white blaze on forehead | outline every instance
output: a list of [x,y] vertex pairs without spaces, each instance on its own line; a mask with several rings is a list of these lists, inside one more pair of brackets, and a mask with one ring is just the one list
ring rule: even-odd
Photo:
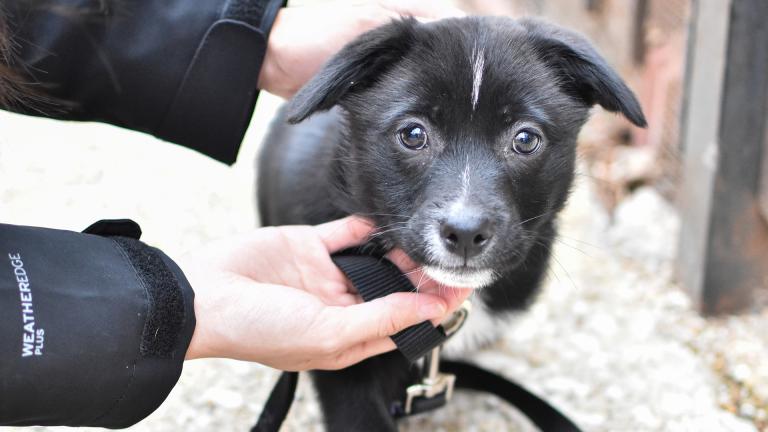
[[467,210],[467,202],[469,201],[471,181],[470,174],[469,155],[467,155],[467,162],[462,172],[461,181],[461,192],[459,197],[449,205],[450,212],[454,214],[460,214]]
[[469,155],[467,155],[467,161],[464,169],[462,175],[462,189],[460,201],[462,202],[466,201],[469,195],[470,189],[470,172],[469,159]]
[[476,47],[473,49],[471,62],[473,71],[473,78],[471,99],[473,110],[475,109],[479,98],[479,93],[481,85],[484,66],[484,52]]

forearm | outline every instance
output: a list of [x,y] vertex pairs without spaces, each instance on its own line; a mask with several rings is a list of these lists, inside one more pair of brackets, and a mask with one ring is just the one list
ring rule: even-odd
[[179,268],[161,252],[125,235],[138,234],[137,225],[102,225],[101,234],[120,234],[116,236],[103,236],[0,224],[0,397],[0,425],[52,425],[126,427],[144,418],[160,405],[178,379],[195,324],[192,290]]
[[250,121],[258,89],[258,79],[266,49],[266,40],[282,0],[213,0],[201,2],[186,0],[136,0],[99,2],[86,0],[56,3],[25,0],[9,0],[3,6],[17,47],[14,68],[23,73],[35,92],[50,98],[51,103],[42,104],[32,101],[14,109],[30,114],[42,114],[63,119],[101,121],[144,132],[194,149],[226,163],[234,162],[241,140]]

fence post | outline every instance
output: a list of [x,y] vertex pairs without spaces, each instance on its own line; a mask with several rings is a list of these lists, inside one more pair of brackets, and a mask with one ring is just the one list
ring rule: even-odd
[[764,152],[768,114],[768,2],[761,0],[741,0],[719,1],[697,0],[693,2],[688,47],[688,60],[681,122],[683,162],[683,180],[679,200],[682,222],[679,244],[677,270],[680,281],[689,290],[700,310],[707,315],[739,311],[749,306],[756,288],[768,285],[768,226],[760,211],[759,192]]

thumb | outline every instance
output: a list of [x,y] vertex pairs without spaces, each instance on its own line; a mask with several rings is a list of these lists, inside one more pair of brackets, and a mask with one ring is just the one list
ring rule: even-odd
[[382,338],[393,335],[406,328],[424,321],[439,318],[445,315],[447,308],[446,302],[438,296],[422,293],[395,293],[372,301],[342,308],[338,318],[341,322],[339,328],[344,329],[346,335],[343,339],[350,345]]
[[364,243],[374,228],[373,223],[365,219],[355,216],[349,216],[344,218],[318,225],[314,227],[315,231],[330,253]]

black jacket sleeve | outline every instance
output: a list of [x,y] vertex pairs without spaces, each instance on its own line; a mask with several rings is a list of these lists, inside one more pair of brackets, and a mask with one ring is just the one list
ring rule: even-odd
[[160,405],[178,379],[195,324],[192,291],[181,270],[163,253],[140,242],[138,225],[130,221],[102,221],[87,229],[91,234],[0,224],[0,425],[49,425],[126,427],[146,417]]
[[14,65],[38,93],[50,96],[52,103],[11,107],[14,111],[71,120],[100,121],[143,132],[194,149],[225,163],[233,163],[251,117],[257,94],[257,80],[266,48],[267,36],[283,0],[76,0],[60,1],[4,0],[2,4],[15,45]]

